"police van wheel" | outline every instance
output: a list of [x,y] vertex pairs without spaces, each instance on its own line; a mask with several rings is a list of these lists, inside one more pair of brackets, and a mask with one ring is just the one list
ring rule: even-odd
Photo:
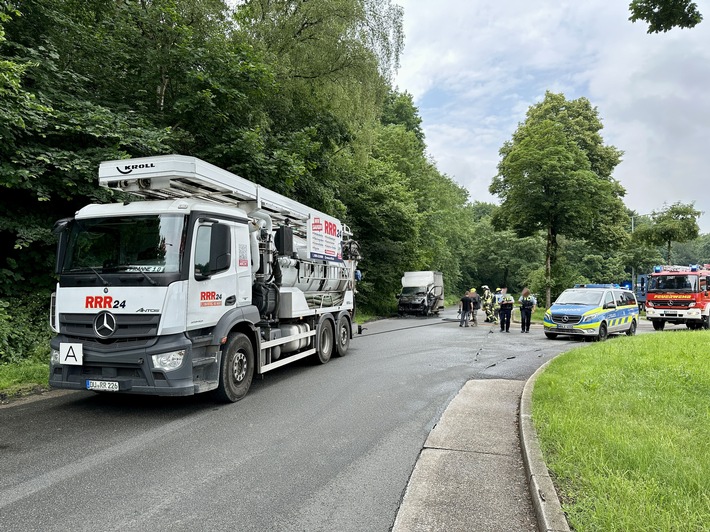
[[596,338],[597,341],[604,341],[607,339],[608,335],[608,331],[606,323],[603,322],[600,324],[598,336]]
[[544,332],[545,336],[549,339],[556,339],[558,335],[554,333]]
[[254,368],[254,357],[252,344],[244,334],[240,333],[230,334],[223,349],[218,387],[215,391],[215,395],[218,400],[225,402],[237,402],[247,394],[253,378]]
[[632,320],[628,330],[626,331],[626,335],[630,336],[634,336],[636,333],[637,325],[636,320]]

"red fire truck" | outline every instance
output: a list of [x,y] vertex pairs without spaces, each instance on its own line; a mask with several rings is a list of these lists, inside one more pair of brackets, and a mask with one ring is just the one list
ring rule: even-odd
[[655,330],[663,330],[666,323],[675,324],[684,324],[690,329],[708,329],[710,322],[710,264],[702,265],[678,266],[656,266],[647,281],[646,318],[651,321]]

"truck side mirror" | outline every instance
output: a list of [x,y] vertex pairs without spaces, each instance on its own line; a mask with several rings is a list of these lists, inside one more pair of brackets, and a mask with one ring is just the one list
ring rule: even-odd
[[400,294],[396,294],[395,298],[396,297],[398,299],[400,299],[402,296],[401,292]]
[[69,231],[74,220],[73,218],[65,218],[57,221],[54,225],[52,230],[53,234],[58,235],[55,269],[55,274],[60,274],[65,257],[67,248]]

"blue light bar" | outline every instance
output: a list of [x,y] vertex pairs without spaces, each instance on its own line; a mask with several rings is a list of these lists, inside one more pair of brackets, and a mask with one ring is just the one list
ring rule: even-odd
[[690,265],[690,271],[695,272],[699,270],[700,268],[698,264],[694,264],[696,265]]
[[662,266],[658,265],[656,266],[654,266],[654,273],[658,273],[662,271],[663,270]]

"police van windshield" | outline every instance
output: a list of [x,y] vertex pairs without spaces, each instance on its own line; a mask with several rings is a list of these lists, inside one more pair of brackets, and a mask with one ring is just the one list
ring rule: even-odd
[[152,273],[179,273],[182,261],[187,217],[178,215],[146,215],[142,216],[111,217],[75,220],[72,226],[68,241],[62,273],[89,271],[105,273],[119,272]]
[[596,290],[574,289],[570,290],[568,289],[561,294],[555,302],[555,304],[562,305],[589,305],[600,306],[604,292]]
[[664,275],[662,276],[652,276],[648,281],[648,285],[647,292],[671,291],[678,292],[696,292],[698,289],[698,275]]

